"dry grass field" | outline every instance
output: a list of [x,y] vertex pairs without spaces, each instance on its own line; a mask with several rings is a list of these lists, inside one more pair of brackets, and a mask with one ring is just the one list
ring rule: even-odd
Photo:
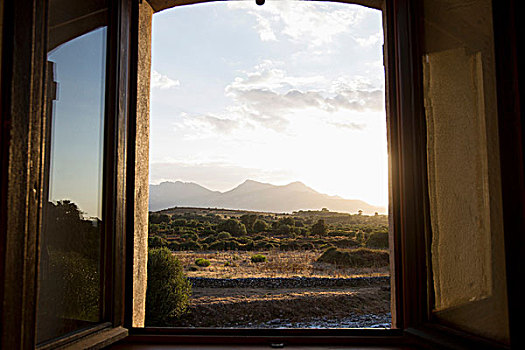
[[[321,263],[316,262],[317,258],[321,255],[321,251],[312,250],[310,251],[265,251],[253,252],[215,251],[205,252],[182,251],[174,253],[180,260],[188,277],[228,278],[265,277],[320,277],[343,278],[361,276],[389,276],[389,267],[379,268],[349,268],[337,267],[331,264]],[[195,265],[195,259],[202,258],[209,260],[211,264],[207,267],[199,267]],[[267,261],[257,263],[251,262],[251,257],[257,254],[262,254],[267,257]]]

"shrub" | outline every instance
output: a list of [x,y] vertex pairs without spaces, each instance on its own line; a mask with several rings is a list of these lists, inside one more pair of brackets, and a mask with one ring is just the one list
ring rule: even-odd
[[319,219],[311,228],[311,232],[316,235],[322,235],[326,233],[326,227],[325,223],[323,219]]
[[388,252],[381,250],[374,250],[366,248],[360,248],[352,250],[340,250],[334,247],[326,250],[317,260],[319,262],[328,263],[340,266],[357,267],[381,267],[389,265],[389,256]]
[[388,232],[373,232],[369,237],[366,242],[367,247],[380,248],[388,248],[389,245]]
[[290,225],[284,224],[281,223],[277,228],[277,232],[280,234],[290,234],[291,231],[292,233],[292,227]]
[[187,310],[191,293],[191,286],[183,272],[182,266],[177,258],[166,248],[150,249],[148,255],[147,273],[148,281],[146,295],[146,315],[145,320],[146,326],[166,326],[169,321],[183,315]]
[[151,248],[158,248],[162,247],[167,246],[168,242],[164,239],[161,237],[158,236],[148,237],[148,246]]
[[180,244],[176,242],[171,242],[170,244],[169,242],[168,248],[172,251],[176,251],[180,250]]
[[261,254],[256,254],[251,257],[251,261],[254,263],[266,262],[267,260],[266,256],[265,256]]
[[210,261],[206,259],[202,258],[199,258],[195,260],[195,265],[199,266],[200,267],[207,267],[211,265]]
[[230,240],[225,243],[225,248],[229,250],[238,250],[243,246],[240,243],[234,240]]
[[[97,321],[99,316],[100,278],[98,266],[98,260],[88,258],[77,252],[49,251],[49,262],[46,280],[44,286],[49,297],[44,300],[43,310],[60,310],[64,317],[69,317],[93,322]],[[55,305],[62,305],[57,309]]]
[[315,249],[315,247],[312,243],[309,242],[301,244],[301,249],[304,250],[311,250]]
[[253,226],[253,231],[257,233],[266,231],[268,230],[268,226],[265,221],[261,220],[256,220]]
[[191,241],[187,241],[180,244],[180,249],[183,250],[194,250],[192,251],[202,250],[202,245],[195,241],[189,240]]
[[240,221],[245,225],[246,229],[248,232],[252,232],[253,231],[254,223],[255,223],[257,219],[257,215],[253,214],[245,214],[240,217]]
[[225,241],[218,241],[209,245],[209,250],[225,250]]
[[238,238],[237,237],[236,241],[242,244],[248,244],[253,242],[254,241],[250,238],[246,236],[243,236]]
[[207,244],[211,244],[215,242],[217,238],[213,236],[209,236],[207,237],[201,241],[202,244],[206,243]]
[[333,244],[329,243],[328,244],[324,244],[319,247],[319,249],[324,250],[326,250],[332,248],[336,248]]
[[217,236],[217,239],[222,240],[226,239],[230,239],[232,237],[230,233],[225,231],[220,232]]
[[350,248],[359,246],[359,242],[357,240],[353,239],[346,238],[342,238],[340,239],[336,239],[330,242],[332,244],[340,248]]
[[182,239],[190,241],[197,241],[199,238],[197,234],[193,232],[189,232],[181,236]]
[[245,225],[238,221],[238,220],[230,218],[220,223],[217,227],[217,231],[224,231],[228,232],[232,235],[235,236],[239,236],[246,235],[247,231]]

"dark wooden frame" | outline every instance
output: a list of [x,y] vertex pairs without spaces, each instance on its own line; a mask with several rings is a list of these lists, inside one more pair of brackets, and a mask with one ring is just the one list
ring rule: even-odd
[[[11,349],[32,349],[36,348],[36,317],[38,273],[39,239],[43,193],[43,170],[46,129],[45,115],[46,105],[45,98],[47,1],[32,0],[28,1],[5,1],[3,25],[1,106],[0,155],[0,240],[0,292],[2,317],[0,335],[0,348]],[[126,193],[129,91],[130,13],[131,1],[113,0],[110,5],[107,46],[106,99],[104,149],[103,205],[105,237],[103,256],[103,308],[101,324],[83,329],[38,346],[44,350],[74,344],[80,346],[98,346],[119,340],[128,334],[124,327],[124,305]]]
[[39,211],[41,207],[41,169],[40,165],[41,135],[39,131],[42,127],[40,113],[42,106],[42,94],[44,67],[44,61],[38,58],[44,53],[45,2],[34,1],[4,2],[4,18],[11,21],[4,20],[4,38],[2,52],[2,120],[1,143],[2,147],[1,160],[1,206],[0,227],[2,258],[0,274],[2,286],[2,304],[1,339],[0,348],[28,348],[34,346],[34,342],[36,283],[36,267],[38,243]]
[[[127,341],[132,343],[265,344],[270,342],[294,344],[385,345],[413,345],[440,348],[488,349],[502,346],[431,321],[432,285],[429,272],[428,249],[430,233],[426,177],[425,131],[421,93],[421,14],[418,0],[386,0],[385,12],[388,25],[385,54],[388,64],[389,143],[391,152],[392,188],[392,224],[395,232],[393,260],[396,322],[394,330],[305,330],[131,329]],[[39,214],[42,206],[42,138],[44,99],[42,94],[44,77],[46,0],[4,1],[0,130],[0,305],[1,311],[0,348],[35,348],[35,335]],[[137,56],[138,44],[137,21],[138,0],[112,0],[112,28],[108,41],[108,65],[107,110],[115,117],[107,126],[105,166],[107,170],[105,184],[105,220],[107,232],[112,232],[107,241],[109,249],[105,257],[106,281],[104,319],[109,322],[64,338],[48,346],[52,347],[77,342],[100,346],[126,335],[123,326],[131,326],[131,291],[125,287],[132,277],[134,164]],[[524,95],[524,68],[518,63],[524,58],[524,38],[517,35],[521,16],[514,0],[498,0],[493,2],[503,208],[511,344],[513,348],[525,348],[525,339],[522,335],[525,305],[518,286],[525,277],[525,269],[520,258],[525,255],[525,155],[524,150],[525,120],[521,107]]]
[[[383,6],[385,31],[385,64],[388,68],[387,82],[389,86],[387,100],[388,136],[392,177],[391,226],[396,233],[394,245],[393,264],[394,268],[393,285],[396,315],[393,327],[398,329],[346,329],[312,330],[298,329],[276,330],[254,329],[247,330],[160,328],[132,328],[130,316],[126,325],[130,331],[128,342],[157,343],[234,344],[262,344],[275,343],[298,344],[319,344],[388,345],[413,343],[415,338],[408,337],[404,329],[419,324],[428,317],[427,309],[421,309],[419,305],[427,305],[427,260],[426,250],[428,245],[429,221],[426,175],[426,128],[421,93],[421,72],[418,30],[419,22],[412,21],[419,8],[415,6],[416,2],[409,0],[386,0]],[[134,22],[132,38],[138,38],[138,23]],[[127,220],[132,220],[134,213],[129,211]],[[128,256],[128,267],[132,267],[132,257]],[[128,280],[132,280],[131,270],[128,270]],[[131,49],[138,50],[138,46],[135,42]],[[133,17],[136,22],[139,16],[134,13]],[[134,12],[138,12],[138,6],[134,6]],[[137,75],[137,71],[132,71],[133,76]]]
[[[253,344],[284,343],[288,344],[389,345],[414,345],[432,348],[482,349],[507,348],[502,345],[437,323],[432,318],[431,311],[434,300],[430,253],[431,233],[427,179],[426,130],[422,91],[422,51],[423,30],[421,1],[413,0],[386,0],[384,8],[387,28],[385,32],[385,52],[388,92],[387,100],[391,179],[391,223],[393,231],[393,283],[395,322],[392,330],[254,330],[130,328],[130,336],[127,341],[132,343]],[[523,58],[523,41],[518,43],[514,0],[494,2],[494,22],[496,46],[498,97],[500,127],[503,192],[504,199],[506,252],[508,269],[509,309],[516,309],[510,316],[512,346],[522,345],[523,339],[519,334],[523,325],[522,317],[525,306],[517,284],[525,277],[524,267],[519,264],[520,257],[525,255],[525,176],[523,171],[525,163],[521,134],[525,132],[525,122],[519,112],[519,102],[523,96],[518,87],[518,51]],[[519,168],[518,179],[514,178],[517,163]],[[138,49],[134,42],[133,49]]]
[[522,334],[525,326],[525,322],[523,316],[525,312],[525,301],[520,286],[525,277],[525,266],[522,260],[525,255],[525,118],[523,110],[525,103],[525,39],[523,35],[518,35],[519,30],[523,33],[522,11],[518,11],[518,2],[514,0],[493,0],[493,13],[498,104],[498,118],[503,208],[503,216],[505,249],[510,337],[512,347],[518,349],[525,348],[525,338]]

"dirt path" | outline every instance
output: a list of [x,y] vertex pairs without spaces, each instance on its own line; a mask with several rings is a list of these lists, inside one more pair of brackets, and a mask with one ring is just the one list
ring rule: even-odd
[[375,324],[384,324],[389,322],[390,302],[390,294],[388,282],[369,287],[270,288],[194,288],[190,306],[190,312],[186,317],[172,325],[186,327],[252,327],[256,328],[295,327],[308,328],[313,325],[317,328],[323,328],[349,325],[353,327],[369,327]]

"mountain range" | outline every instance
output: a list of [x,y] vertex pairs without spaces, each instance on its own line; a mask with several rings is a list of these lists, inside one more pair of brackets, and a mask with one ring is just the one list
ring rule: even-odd
[[193,207],[235,209],[269,212],[291,212],[301,210],[318,210],[326,208],[332,211],[351,213],[356,213],[361,209],[364,214],[385,213],[385,208],[371,205],[361,200],[352,200],[320,193],[300,182],[293,182],[287,185],[279,186],[250,180],[246,181],[233,189],[225,192],[213,191],[195,183],[178,181],[174,182],[163,182],[157,185],[150,185],[149,206],[151,212],[178,206]]

